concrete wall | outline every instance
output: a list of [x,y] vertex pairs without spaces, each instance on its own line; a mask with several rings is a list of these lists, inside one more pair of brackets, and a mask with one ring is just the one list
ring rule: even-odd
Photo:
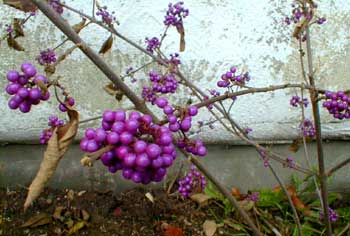
[[[232,65],[246,66],[252,74],[251,86],[262,86],[300,81],[296,42],[290,39],[291,29],[284,26],[282,20],[290,9],[290,1],[275,0],[227,1],[196,0],[185,2],[190,11],[190,15],[185,21],[187,50],[180,55],[183,62],[181,69],[193,81],[204,89],[213,88],[221,73]],[[350,4],[340,0],[320,2],[320,14],[327,16],[327,24],[321,27],[316,26],[312,31],[314,36],[312,42],[315,49],[315,66],[317,70],[317,83],[322,87],[333,89],[349,88],[350,36]],[[296,137],[299,120],[299,111],[288,106],[290,97],[298,91],[290,90],[244,97],[239,98],[233,110],[232,116],[243,126],[248,126],[254,128],[253,137],[261,139],[278,140]],[[116,102],[101,89],[107,82],[107,78],[79,52],[77,51],[59,67],[57,74],[63,76],[62,81],[77,100],[77,107],[83,120],[100,114],[104,109],[126,107],[131,104],[126,101]],[[109,9],[115,11],[119,22],[118,31],[142,45],[145,37],[159,36],[164,29],[162,22],[167,2],[160,0],[99,1],[102,5],[108,3]],[[57,105],[54,99],[35,107],[31,113],[24,115],[17,111],[10,111],[7,107],[8,96],[0,91],[0,142],[28,142],[37,141],[40,132],[46,125],[48,115],[58,114]],[[62,39],[62,34],[40,13],[26,25],[25,31],[28,36],[18,41],[27,48],[25,52],[17,52],[10,49],[3,43],[0,47],[0,74],[4,75],[8,69],[15,69],[24,61],[33,61],[40,50],[57,45]],[[106,61],[111,64],[117,73],[124,73],[128,66],[137,67],[150,60],[135,49],[116,38],[112,52],[105,56]],[[349,121],[338,122],[332,119],[324,110],[322,114],[324,134],[329,137],[349,138]],[[92,25],[80,34],[96,51],[108,36],[104,31]],[[201,137],[208,142],[233,142],[234,138],[217,125],[214,130],[204,128],[200,133]],[[13,17],[23,17],[23,14],[5,5],[0,5],[1,25],[9,23]],[[165,51],[169,54],[178,51],[178,33],[171,29],[165,44]],[[90,6],[86,0],[77,0],[66,2],[90,15]],[[132,85],[136,92],[140,92],[141,85],[145,83],[147,69],[137,75],[139,82]],[[180,104],[187,100],[189,92],[181,87],[179,94],[173,101]],[[69,22],[76,23],[80,19],[75,15],[66,11],[63,15]],[[198,119],[203,120],[209,119],[208,112],[202,111]],[[0,87],[4,87],[7,81],[2,77]]]

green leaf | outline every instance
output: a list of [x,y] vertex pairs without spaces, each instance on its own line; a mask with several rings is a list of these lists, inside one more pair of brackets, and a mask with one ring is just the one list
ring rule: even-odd
[[270,207],[275,206],[280,203],[283,202],[284,198],[282,191],[274,192],[272,190],[268,189],[264,190],[260,190],[259,193],[259,201],[255,204],[259,207]]

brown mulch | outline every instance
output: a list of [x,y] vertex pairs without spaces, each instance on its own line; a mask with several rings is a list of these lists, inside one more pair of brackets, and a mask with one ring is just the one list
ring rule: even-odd
[[[163,190],[133,189],[120,194],[115,194],[111,192],[81,192],[70,190],[65,191],[50,189],[45,189],[40,198],[24,213],[23,206],[26,194],[26,189],[11,191],[0,188],[0,235],[11,236],[19,236],[23,235],[30,236],[81,235],[87,235],[96,236],[100,235],[119,236],[151,236],[155,235],[159,236],[166,235],[165,231],[171,227],[180,228],[184,235],[203,235],[203,221],[208,220],[215,220],[215,217],[224,217],[223,210],[214,204],[203,207],[189,200],[184,200],[176,196],[168,196]],[[224,227],[219,229],[216,235],[230,235]],[[149,190],[154,199],[153,204],[145,195]]]

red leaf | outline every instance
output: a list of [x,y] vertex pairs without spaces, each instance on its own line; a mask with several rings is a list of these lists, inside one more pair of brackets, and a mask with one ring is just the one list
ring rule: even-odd
[[169,227],[164,233],[164,236],[184,236],[183,230],[181,228],[174,226]]

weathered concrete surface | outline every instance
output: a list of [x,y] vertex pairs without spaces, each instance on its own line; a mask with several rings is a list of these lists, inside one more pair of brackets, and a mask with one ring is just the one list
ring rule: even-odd
[[[203,162],[214,175],[228,187],[236,186],[240,188],[244,191],[259,188],[266,188],[276,186],[277,182],[267,168],[264,168],[262,163],[255,150],[248,146],[210,146],[208,156],[202,159]],[[93,168],[85,168],[80,165],[80,160],[82,153],[76,145],[69,150],[67,154],[61,162],[53,178],[49,183],[50,186],[56,188],[66,188],[120,191],[137,186],[130,181],[123,180],[119,174],[109,174],[99,161]],[[33,145],[10,145],[0,147],[0,187],[9,187],[14,188],[28,185],[35,175],[40,163],[43,150],[43,146]],[[349,157],[350,147],[349,142],[334,142],[325,144],[326,167],[329,168]],[[349,165],[335,174],[330,183],[330,190],[335,191],[350,192],[350,178]],[[294,154],[289,151],[286,145],[274,145],[273,150],[282,154],[293,156],[300,165],[307,166],[303,157],[303,148]],[[285,183],[289,183],[291,179],[291,175],[296,172],[276,164],[273,164],[277,171],[282,177]],[[183,159],[179,157],[175,166],[171,168],[170,173],[167,180],[171,180],[178,169],[181,160]],[[311,144],[309,148],[312,165],[315,165],[315,145]],[[156,187],[152,183],[146,187]]]
[[[297,45],[290,39],[291,29],[284,26],[282,20],[286,14],[290,12],[290,1],[274,0],[228,1],[199,0],[186,2],[186,6],[190,9],[190,15],[185,21],[187,51],[181,54],[181,68],[190,79],[204,89],[213,88],[221,73],[232,65],[246,66],[253,76],[250,86],[262,86],[300,81]],[[350,5],[340,0],[320,2],[320,12],[327,17],[327,25],[314,27],[312,44],[315,48],[315,62],[317,81],[321,87],[333,89],[350,88],[350,39]],[[297,134],[297,128],[299,124],[299,111],[288,106],[290,97],[295,94],[297,90],[288,90],[239,98],[231,115],[243,126],[253,127],[253,136],[260,139],[279,140],[294,138]],[[63,77],[62,82],[77,100],[77,107],[83,120],[98,115],[105,109],[110,108],[130,107],[128,102],[117,103],[103,91],[102,87],[107,83],[107,79],[77,50],[59,68],[57,74]],[[117,30],[143,46],[145,37],[159,36],[164,29],[162,22],[167,3],[162,0],[124,0],[122,1],[101,1],[101,4],[108,4],[110,10],[114,10],[120,24]],[[28,142],[37,141],[40,132],[46,125],[48,115],[57,114],[57,102],[53,100],[34,107],[32,113],[24,115],[17,111],[10,111],[7,107],[8,96],[1,90],[0,95],[0,142]],[[18,41],[27,48],[25,52],[18,52],[8,49],[4,43],[0,47],[0,75],[5,74],[7,70],[18,68],[23,61],[33,61],[40,50],[57,45],[62,39],[62,34],[40,13],[27,24],[25,30],[27,37]],[[116,38],[112,52],[105,56],[106,61],[111,64],[117,73],[123,74],[128,66],[137,67],[150,60],[120,40]],[[326,136],[336,138],[349,138],[349,121],[334,122],[326,112],[322,110],[323,129]],[[233,142],[237,140],[217,125],[214,130],[205,128],[199,133],[206,142]],[[96,51],[108,36],[103,30],[93,26],[80,34]],[[0,24],[10,23],[12,17],[24,17],[22,13],[4,5],[0,5]],[[177,32],[171,29],[165,44],[165,53],[169,54],[177,51],[179,38]],[[90,15],[90,1],[76,0],[66,2]],[[140,93],[141,85],[145,83],[148,68],[137,74],[138,83],[131,85],[136,92]],[[179,94],[173,101],[180,104],[188,100],[188,91],[181,88]],[[62,15],[73,24],[81,20],[75,15],[67,11]],[[208,111],[202,111],[197,119],[209,120]],[[3,76],[0,80],[0,88],[5,87],[6,82]],[[67,44],[60,52],[71,45]],[[306,116],[312,115],[309,109]]]

